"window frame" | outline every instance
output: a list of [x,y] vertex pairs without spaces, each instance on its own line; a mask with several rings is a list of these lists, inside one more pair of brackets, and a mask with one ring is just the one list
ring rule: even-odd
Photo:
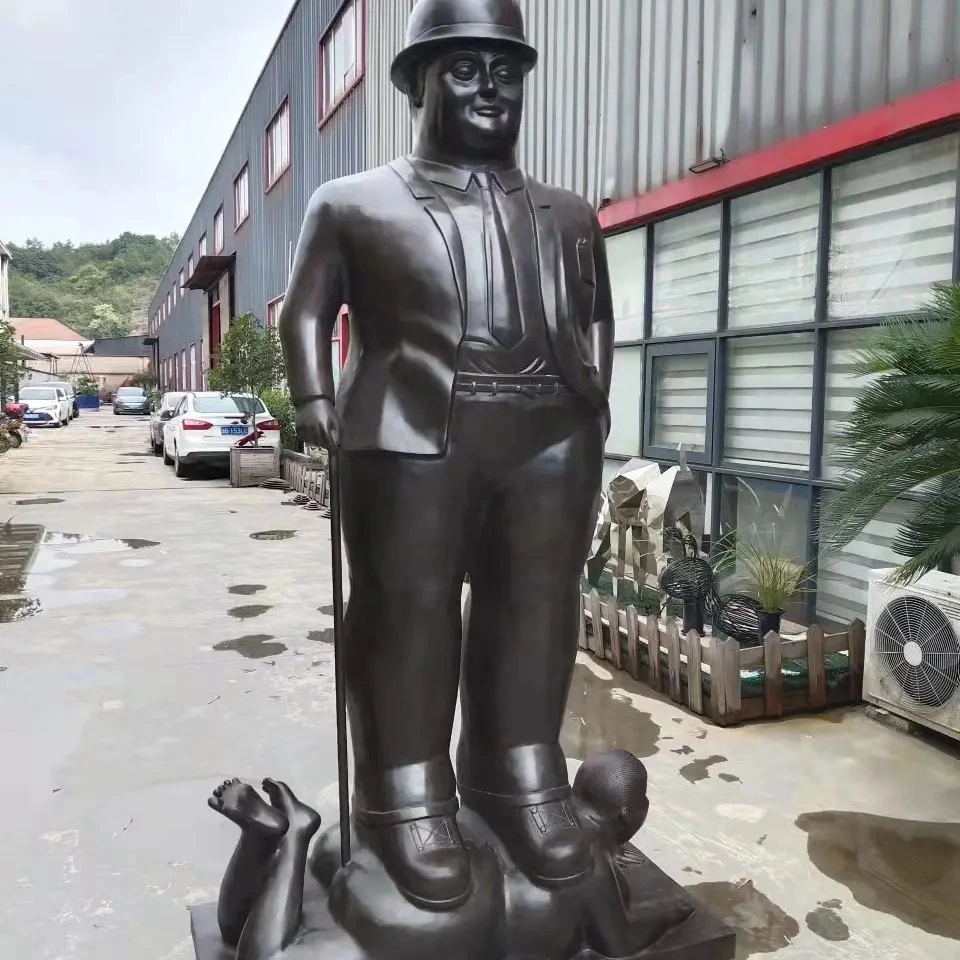
[[[825,416],[828,345],[830,335],[845,330],[875,328],[891,315],[830,319],[828,302],[834,170],[870,157],[960,133],[960,123],[953,119],[919,131],[913,131],[885,142],[834,155],[825,160],[693,202],[659,215],[647,216],[604,231],[609,236],[646,228],[643,340],[617,341],[614,350],[629,346],[643,347],[642,423],[641,444],[642,456],[666,464],[678,463],[677,451],[651,444],[654,409],[652,397],[655,356],[673,353],[701,351],[712,345],[714,359],[708,368],[707,447],[709,455],[686,452],[686,459],[696,472],[703,472],[708,478],[709,501],[706,505],[711,544],[718,541],[720,530],[720,500],[723,476],[772,481],[808,488],[807,560],[814,585],[803,603],[809,624],[818,622],[816,581],[820,544],[815,522],[823,496],[844,487],[843,480],[828,476],[824,466]],[[730,328],[728,322],[731,238],[731,204],[738,199],[811,176],[820,177],[819,216],[817,235],[815,302],[813,318],[806,322]],[[807,333],[814,334],[814,356],[809,467],[805,470],[754,468],[745,463],[724,463],[727,368],[727,344],[734,339]],[[721,208],[719,300],[716,330],[654,337],[652,324],[654,247],[657,224],[719,203]],[[960,284],[960,142],[958,138],[952,282]],[[626,463],[631,457],[611,452],[605,453],[606,461]],[[898,500],[916,503],[922,496],[910,491]]]
[[[242,166],[235,177],[233,182],[234,204],[234,231],[235,233],[250,219],[250,166],[248,160]],[[238,185],[242,179],[245,179],[246,207],[245,213],[242,219],[238,219],[239,210],[238,199]]]
[[198,241],[198,260],[208,255],[207,254],[208,243],[207,238],[207,233],[203,231]]
[[225,244],[224,217],[224,206],[222,203],[214,215],[214,239],[213,243],[215,255],[219,255],[223,251]]
[[[271,311],[279,304],[282,308],[282,304],[285,299],[285,293],[273,298],[267,302],[264,317],[265,327],[272,329],[277,329],[278,325],[276,322],[270,323]],[[279,319],[279,311],[276,318]]]
[[[366,0],[343,0],[334,16],[320,37],[318,43],[317,70],[317,125],[319,130],[328,123],[365,77],[366,59]],[[354,78],[327,109],[325,105],[325,51],[341,23],[347,11],[352,5],[355,10],[355,24],[356,72]]]
[[193,253],[192,252],[188,255],[187,262],[187,278],[188,282],[192,277],[195,270],[195,262]]
[[[292,166],[292,114],[289,93],[281,101],[279,106],[264,129],[263,151],[264,165],[264,193],[268,194],[283,178]],[[270,161],[270,136],[272,128],[277,124],[281,116],[286,111],[287,118],[287,152],[286,163],[271,180]]]

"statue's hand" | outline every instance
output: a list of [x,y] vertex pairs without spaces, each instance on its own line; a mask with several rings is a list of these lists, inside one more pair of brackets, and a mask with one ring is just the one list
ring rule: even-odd
[[318,398],[307,401],[296,408],[296,424],[298,433],[304,443],[323,447],[333,455],[339,451],[342,432],[341,421],[332,401],[325,398]]

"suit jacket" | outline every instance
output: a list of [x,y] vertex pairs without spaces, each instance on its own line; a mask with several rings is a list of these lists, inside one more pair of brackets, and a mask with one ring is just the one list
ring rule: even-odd
[[[434,187],[404,158],[378,168],[322,185],[310,201],[279,325],[293,400],[328,392],[331,379],[329,341],[334,321],[343,302],[350,308],[350,349],[337,392],[336,403],[343,425],[342,446],[347,450],[376,450],[421,455],[439,455],[445,448],[460,346],[465,334],[466,266],[463,245],[453,215]],[[560,370],[570,386],[606,415],[608,384],[604,384],[593,357],[592,324],[614,322],[604,240],[594,210],[577,195],[528,179],[527,194],[535,220],[540,283],[548,332]]]

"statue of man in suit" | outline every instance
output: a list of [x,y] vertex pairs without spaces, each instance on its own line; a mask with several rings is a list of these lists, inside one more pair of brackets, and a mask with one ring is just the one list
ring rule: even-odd
[[[392,79],[411,104],[416,130],[414,153],[376,169],[322,185],[309,205],[279,326],[301,438],[340,453],[344,530],[351,580],[344,649],[355,764],[354,817],[359,839],[373,849],[408,900],[431,910],[453,909],[469,896],[471,867],[457,824],[458,798],[486,821],[530,880],[547,888],[577,883],[593,864],[591,842],[575,811],[559,736],[576,653],[579,578],[592,534],[608,416],[607,399],[612,365],[613,315],[603,238],[593,209],[580,197],[526,177],[516,160],[526,74],[537,64],[516,0],[419,0],[410,16],[407,43],[393,64]],[[335,396],[329,340],[343,303],[349,304],[350,353]],[[461,641],[461,587],[469,574],[473,603],[464,647]],[[449,746],[459,688],[463,726],[454,773]]]

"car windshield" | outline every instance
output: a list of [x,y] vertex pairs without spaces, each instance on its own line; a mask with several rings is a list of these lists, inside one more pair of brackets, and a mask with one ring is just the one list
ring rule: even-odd
[[72,385],[68,383],[57,383],[51,384],[54,388],[58,388],[64,391],[64,393],[69,394],[72,390]]
[[20,399],[26,401],[53,401],[58,399],[56,390],[47,388],[28,388],[20,391]]
[[253,400],[253,398],[246,396],[196,396],[194,402],[194,408],[198,413],[217,414],[227,414],[250,413],[254,402],[257,404],[256,410],[257,414],[266,412],[262,402]]
[[175,408],[184,395],[183,393],[169,393],[164,395],[161,405],[162,409],[171,409]]
[[131,387],[123,387],[118,390],[117,396],[127,398],[141,398],[145,395],[145,391],[141,388]]

